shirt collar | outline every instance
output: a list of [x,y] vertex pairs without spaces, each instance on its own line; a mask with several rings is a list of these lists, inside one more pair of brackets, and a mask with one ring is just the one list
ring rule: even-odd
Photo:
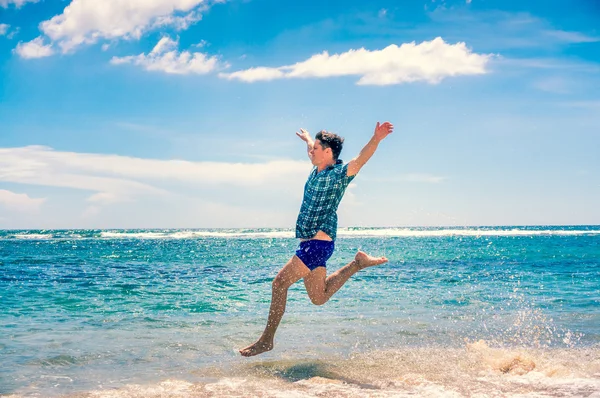
[[343,161],[341,159],[337,159],[334,165],[331,165],[326,168],[327,169],[332,169],[337,165],[343,164]]

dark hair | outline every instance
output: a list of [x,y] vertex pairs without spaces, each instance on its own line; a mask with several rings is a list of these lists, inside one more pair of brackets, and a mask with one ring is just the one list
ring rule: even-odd
[[343,146],[344,138],[337,135],[333,133],[327,132],[325,129],[316,134],[316,140],[319,140],[323,148],[329,148],[332,150],[333,158],[336,162],[342,150]]

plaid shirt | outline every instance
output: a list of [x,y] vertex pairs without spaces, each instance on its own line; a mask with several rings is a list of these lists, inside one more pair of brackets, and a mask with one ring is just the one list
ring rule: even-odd
[[343,164],[342,160],[338,159],[334,165],[330,166],[318,173],[316,167],[314,167],[304,187],[304,197],[298,217],[296,225],[296,238],[309,239],[314,237],[316,233],[320,230],[324,232],[333,239],[336,239],[337,223],[337,215],[336,211],[348,185],[353,180],[355,176],[347,176],[347,164]]

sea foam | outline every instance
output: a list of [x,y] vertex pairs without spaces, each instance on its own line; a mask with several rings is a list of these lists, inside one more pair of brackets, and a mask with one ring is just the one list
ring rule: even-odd
[[[294,231],[290,229],[183,229],[174,230],[169,229],[165,230],[101,230],[85,233],[78,233],[74,230],[58,231],[0,231],[0,240],[65,240],[106,239],[130,239],[153,240],[163,239],[184,240],[208,238],[281,239],[288,239],[296,237]],[[494,237],[561,236],[600,235],[600,228],[594,227],[583,228],[557,227],[465,227],[443,228],[371,228],[347,227],[338,229],[337,237],[352,238],[369,237],[392,238],[396,237],[401,238],[471,237]]]

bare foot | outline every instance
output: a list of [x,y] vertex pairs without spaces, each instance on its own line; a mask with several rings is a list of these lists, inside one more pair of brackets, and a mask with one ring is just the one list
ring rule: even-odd
[[388,262],[388,259],[385,257],[373,257],[365,253],[366,252],[358,251],[355,257],[355,262],[359,270],[361,270],[367,267],[378,265]]
[[272,350],[273,346],[273,342],[263,342],[259,340],[251,345],[247,347],[240,350],[239,351],[242,356],[248,357],[253,356]]

